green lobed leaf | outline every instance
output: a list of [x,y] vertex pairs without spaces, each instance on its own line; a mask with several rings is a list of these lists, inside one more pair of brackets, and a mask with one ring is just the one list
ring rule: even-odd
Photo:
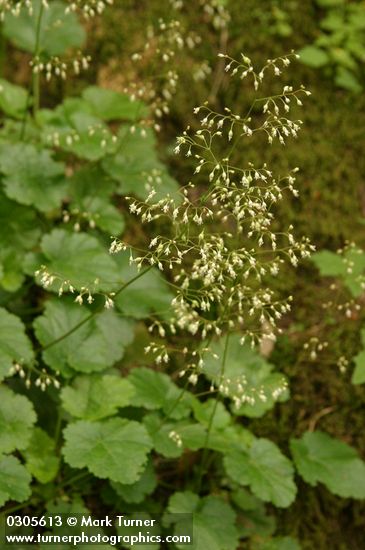
[[176,442],[169,436],[171,432],[176,429],[176,423],[168,422],[162,416],[152,413],[144,416],[143,422],[152,440],[155,451],[167,458],[179,458],[183,453],[183,447],[178,446]]
[[[36,214],[31,208],[25,207],[9,199],[0,192],[0,217],[1,221],[0,240],[0,265],[2,268],[2,273],[0,277],[0,285],[9,292],[14,292],[20,287],[23,281],[24,277],[22,265],[24,257],[26,251],[32,248],[38,241],[40,234],[40,229],[37,225]],[[13,236],[9,240],[9,235]]]
[[44,257],[43,263],[48,267],[49,271],[56,274],[59,278],[49,288],[57,293],[62,281],[70,281],[73,287],[79,291],[82,287],[90,288],[94,291],[116,289],[122,279],[118,267],[103,245],[94,237],[85,233],[72,233],[63,229],[55,229],[42,237],[41,246]]
[[31,493],[30,485],[31,477],[25,468],[15,456],[0,456],[0,506],[2,506],[9,500],[13,500],[17,502],[22,502],[28,499]]
[[147,495],[150,495],[155,489],[157,485],[157,478],[151,461],[147,464],[146,468],[138,481],[132,484],[124,484],[112,482],[111,484],[116,493],[127,503],[139,503],[143,501]]
[[[171,312],[171,301],[173,297],[166,282],[160,272],[156,269],[150,269],[143,277],[139,278],[117,297],[116,302],[117,308],[126,315],[138,319],[142,319],[150,316],[153,312],[163,318],[168,317]],[[121,252],[115,256],[119,271],[119,275],[121,279],[127,281],[137,276],[138,271],[135,265],[130,266],[128,252]]]
[[[229,413],[225,407],[223,403],[219,402],[217,404],[216,399],[211,398],[204,402],[202,402],[197,399],[193,400],[192,404],[195,418],[202,424],[207,427],[208,427],[210,424],[213,430],[218,429],[224,429],[228,427],[231,423],[231,417]],[[210,421],[213,416],[213,422]]]
[[19,118],[23,115],[27,105],[27,91],[23,88],[19,86],[13,84],[4,79],[0,78],[0,109],[7,115],[12,117]]
[[[208,496],[201,498],[196,494],[189,491],[184,492],[177,492],[170,497],[167,510],[172,516],[167,516],[165,521],[169,521],[175,524],[175,534],[186,534],[190,532],[191,525],[191,521],[189,517],[184,516],[184,514],[193,514],[193,541],[195,550],[236,550],[238,547],[238,531],[235,524],[236,518],[234,510],[222,499],[216,496]],[[184,545],[177,544],[177,548],[184,548]]]
[[362,284],[362,280],[365,269],[365,253],[360,249],[353,249],[346,252],[343,256],[326,250],[313,254],[312,259],[319,270],[322,276],[339,277],[354,296],[359,296],[363,291]]
[[92,224],[111,235],[121,235],[125,224],[123,215],[111,202],[109,198],[113,193],[115,184],[112,181],[102,170],[99,166],[88,166],[75,172],[69,180],[69,184],[71,199],[68,207],[70,214],[77,214],[81,220],[85,219],[89,225]]
[[46,145],[51,144],[80,158],[93,162],[100,160],[109,153],[114,154],[117,148],[117,144],[108,126],[102,122],[99,118],[82,110],[68,113],[64,111],[72,100],[67,100],[54,110],[42,110],[37,115],[38,122],[42,127],[42,136]]
[[64,173],[64,167],[63,163],[54,161],[49,150],[39,150],[33,145],[20,143],[14,144],[8,144],[2,146],[0,154],[0,172],[4,174],[3,182],[5,195],[19,203],[29,206],[33,206],[42,212],[46,212],[59,207],[66,193],[67,185]]
[[148,111],[145,105],[140,101],[131,99],[129,95],[111,90],[95,86],[90,86],[83,91],[82,96],[85,101],[90,105],[91,111],[94,115],[106,121],[115,120],[128,120],[135,121],[142,117],[147,115]]
[[119,418],[114,418],[99,422],[79,421],[68,425],[64,431],[65,444],[63,448],[63,453],[66,463],[75,468],[86,468],[97,477],[104,479],[107,478],[113,481],[128,484],[136,482],[141,476],[148,457],[148,454],[152,447],[152,442],[144,426],[137,422]]
[[353,71],[347,68],[343,67],[338,67],[336,71],[335,82],[338,86],[344,89],[354,93],[362,93],[363,88]]
[[127,379],[133,386],[135,393],[133,400],[133,405],[145,408],[151,410],[162,409],[167,416],[174,419],[178,419],[183,418],[189,415],[191,410],[191,394],[187,393],[182,394],[183,390],[179,388],[173,383],[168,375],[143,367],[139,367],[132,370]]
[[147,134],[142,138],[139,129],[132,133],[129,126],[126,125],[121,127],[118,136],[118,154],[105,157],[102,162],[103,169],[114,179],[119,183],[118,192],[123,195],[132,194],[140,198],[145,199],[149,193],[152,187],[157,191],[154,200],[158,200],[168,194],[172,196],[177,196],[178,186],[176,182],[169,174],[164,164],[159,160],[156,149],[156,142],[154,134],[151,129],[142,129]]
[[239,488],[231,493],[232,502],[244,512],[240,516],[240,524],[239,522],[240,535],[245,538],[257,535],[261,537],[272,535],[276,528],[276,522],[274,517],[266,514],[266,508],[264,504],[261,500],[254,496],[245,489]]
[[5,453],[10,453],[15,450],[19,449],[21,450],[26,448],[31,437],[32,433],[32,427],[36,420],[36,415],[31,401],[24,396],[16,394],[4,385],[0,385],[0,454]]
[[[225,388],[224,396],[241,398],[242,404],[238,409],[235,404],[232,408],[232,413],[255,418],[261,416],[275,405],[276,401],[281,402],[287,400],[289,395],[285,376],[279,373],[273,372],[273,366],[247,344],[240,345],[240,334],[232,334],[228,344],[226,364],[223,381],[219,385],[223,384]],[[204,372],[211,381],[217,383],[220,378],[221,367],[224,347],[224,338],[210,345],[212,353],[205,358]],[[238,391],[240,386],[243,391]]]
[[341,441],[332,437],[325,433],[320,431],[314,432],[306,432],[301,439],[291,439],[290,446],[296,468],[305,481],[312,485],[319,483],[323,483],[332,493],[345,498],[365,499],[365,463],[359,457],[357,453],[353,448]]
[[300,60],[305,64],[313,68],[319,68],[324,66],[329,63],[330,59],[327,53],[322,49],[313,45],[309,45],[301,49],[298,53],[300,56]]
[[41,483],[47,483],[53,480],[57,475],[59,468],[60,460],[55,451],[55,443],[44,430],[36,427],[33,432],[27,447],[23,452],[26,462],[26,469]]
[[119,408],[124,407],[131,404],[134,393],[134,389],[131,383],[127,380],[115,375],[89,375],[85,376],[78,376],[73,382],[71,386],[67,386],[62,389],[61,397],[63,408],[74,417],[89,420],[98,420],[116,414]]
[[[103,370],[111,366],[123,357],[125,347],[133,341],[133,325],[128,321],[119,317],[114,310],[105,310],[97,314],[64,339],[43,352],[44,361],[55,370],[59,370],[66,377],[71,376],[74,370],[87,373]],[[89,318],[90,312],[87,307],[76,304],[70,298],[49,300],[46,304],[44,314],[34,321],[35,334],[42,345],[46,346],[58,339],[82,322]]]
[[[77,17],[74,13],[65,13],[66,6],[68,5],[60,1],[53,1],[49,5],[43,12],[40,23],[39,48],[41,53],[54,56],[60,55],[72,47],[81,47],[85,41],[86,35],[84,28],[79,23]],[[37,39],[37,29],[42,0],[32,0],[33,9],[33,13],[31,16],[28,10],[25,6],[21,8],[19,16],[15,16],[8,12],[5,17],[3,25],[3,29],[4,35],[18,47],[34,55]]]
[[17,316],[10,313],[3,308],[0,308],[0,380],[9,374],[9,371],[14,362],[23,363],[31,363],[33,359],[33,351],[31,343],[25,333],[25,328],[22,322]]
[[260,438],[253,441],[252,445],[245,450],[235,450],[231,452],[228,450],[224,457],[224,465],[227,473],[233,481],[245,486],[248,485],[254,494],[265,502],[270,502],[279,507],[287,507],[294,501],[296,493],[296,488],[293,478],[293,468],[291,462],[285,457],[274,443],[266,439]]

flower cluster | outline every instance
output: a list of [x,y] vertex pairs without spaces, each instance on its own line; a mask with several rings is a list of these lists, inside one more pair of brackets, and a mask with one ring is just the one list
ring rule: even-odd
[[66,13],[79,11],[86,19],[91,18],[102,14],[107,7],[113,5],[113,0],[69,0],[69,4],[66,9]]
[[270,398],[276,401],[288,390],[288,383],[284,378],[272,387],[261,385],[257,387],[250,385],[244,374],[234,379],[224,376],[217,380],[218,390],[223,396],[231,398],[236,408],[239,409],[246,404],[253,406],[257,403],[266,403]]
[[[264,340],[275,340],[278,321],[290,310],[292,297],[281,299],[270,286],[271,279],[278,276],[287,263],[297,266],[300,259],[307,258],[314,249],[307,238],[296,239],[292,225],[284,233],[274,230],[275,206],[287,192],[298,195],[295,185],[297,168],[284,175],[277,175],[264,164],[258,168],[249,162],[243,167],[232,163],[233,153],[238,151],[245,139],[252,139],[258,133],[267,134],[281,142],[291,136],[296,137],[300,125],[288,118],[292,100],[301,107],[300,95],[309,95],[305,89],[285,86],[281,95],[255,99],[254,106],[262,104],[262,115],[266,118],[257,125],[252,117],[253,106],[244,114],[233,114],[228,108],[222,113],[214,111],[207,104],[197,108],[195,114],[204,114],[196,131],[187,130],[177,141],[176,154],[183,152],[194,159],[196,164],[193,181],[182,187],[179,196],[168,196],[156,201],[153,187],[145,201],[128,198],[130,211],[146,223],[162,219],[168,220],[171,230],[169,235],[155,235],[142,253],[131,253],[131,262],[140,269],[147,264],[167,272],[169,283],[176,293],[171,305],[173,312],[165,330],[173,334],[182,330],[205,341],[235,331],[242,334],[242,342],[248,337],[254,345]],[[247,56],[242,57],[249,69],[241,78],[253,76],[254,88],[262,79],[267,67],[289,66],[289,56],[269,61],[257,74]],[[197,374],[204,369],[204,354],[189,365],[191,383],[196,383]],[[264,392],[254,396],[246,392],[245,384],[241,383],[242,391],[236,398],[237,404],[265,398]],[[169,349],[152,344],[156,349],[159,361],[168,362]],[[128,248],[128,244],[114,239],[109,252],[115,253]],[[231,66],[241,67],[240,63],[229,58]],[[285,118],[278,111],[282,108],[286,112]],[[224,150],[228,143],[229,151]]]
[[[150,74],[153,71],[153,77],[145,79],[142,85],[135,83],[125,90],[132,98],[137,97],[144,100],[151,108],[151,112],[155,121],[154,125],[156,130],[159,130],[159,120],[169,113],[169,104],[176,92],[178,79],[178,73],[176,69],[176,56],[184,49],[192,50],[201,42],[201,38],[194,33],[188,32],[182,26],[181,22],[175,19],[168,21],[160,19],[157,25],[149,27],[146,41],[142,51],[132,54],[132,61],[142,67],[148,65]],[[151,64],[156,68],[151,72]],[[202,70],[206,73],[206,68]]]
[[[52,287],[57,291],[59,296],[61,296],[67,292],[74,294],[76,290],[70,280],[64,280],[61,276],[56,273],[50,272],[47,266],[43,265],[35,273],[35,275],[38,279],[41,286],[46,289],[50,289]],[[94,301],[95,294],[100,294],[104,299],[104,306],[106,309],[110,309],[114,307],[114,293],[112,292],[107,294],[98,291],[98,287],[100,283],[99,279],[96,279],[87,286],[82,286],[76,296],[74,301],[80,305],[82,305],[86,302],[91,305]]]
[[65,80],[70,69],[77,75],[80,74],[81,70],[86,70],[90,67],[91,57],[87,55],[83,55],[80,50],[72,60],[61,59],[57,56],[51,57],[45,61],[38,56],[35,56],[30,63],[32,69],[35,74],[44,73],[48,82],[54,77],[59,77]]
[[[225,29],[230,19],[229,13],[223,4],[218,0],[199,0],[199,5],[210,21],[215,29]],[[170,0],[170,3],[173,9],[178,10],[178,11],[188,7],[186,1],[182,0]],[[194,10],[196,7],[194,4]]]
[[[10,13],[18,18],[22,9],[23,8],[27,9],[30,15],[33,13],[33,4],[32,0],[0,0],[0,22],[4,19],[6,13]],[[48,4],[45,0],[41,0],[44,6],[48,6]]]
[[32,373],[35,373],[36,377],[34,381],[34,385],[44,391],[51,385],[60,390],[61,384],[56,376],[59,376],[59,372],[57,371],[55,376],[47,372],[43,367],[41,370],[32,365],[28,365],[26,366],[19,362],[14,362],[9,371],[8,375],[13,376],[18,375],[21,379],[25,380],[25,386],[28,390],[32,385]]

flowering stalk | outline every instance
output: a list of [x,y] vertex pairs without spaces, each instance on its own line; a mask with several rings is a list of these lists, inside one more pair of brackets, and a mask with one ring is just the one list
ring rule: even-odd
[[[131,262],[140,269],[147,264],[168,272],[169,285],[175,290],[170,321],[164,325],[155,323],[161,337],[185,330],[192,336],[199,336],[201,341],[230,332],[240,332],[242,344],[247,337],[255,345],[268,338],[274,340],[278,331],[277,322],[290,310],[292,297],[281,299],[270,285],[270,280],[280,274],[283,265],[290,262],[295,268],[301,258],[306,258],[314,248],[307,238],[296,239],[291,225],[285,232],[273,231],[274,214],[273,209],[287,190],[297,197],[298,192],[295,186],[297,167],[285,175],[277,175],[264,164],[258,167],[248,162],[246,166],[236,166],[232,159],[244,140],[253,138],[258,134],[265,135],[269,144],[278,141],[283,146],[290,137],[297,137],[301,124],[301,120],[291,120],[289,114],[292,104],[302,105],[302,97],[310,94],[302,87],[295,89],[286,85],[279,94],[268,97],[256,97],[246,114],[233,113],[228,107],[222,113],[212,110],[207,103],[195,109],[195,114],[203,114],[199,129],[194,132],[189,129],[177,139],[176,154],[184,151],[186,156],[194,158],[196,163],[194,175],[204,181],[201,185],[191,181],[181,189],[180,197],[167,196],[157,201],[153,198],[157,192],[152,188],[145,202],[129,198],[131,212],[139,216],[144,224],[167,218],[170,224],[170,235],[154,235],[144,252],[136,254],[131,250]],[[260,71],[255,71],[250,59],[243,55],[239,62],[225,55],[227,73],[232,77],[251,78],[256,92],[259,88],[267,71],[272,70],[277,77],[289,65],[294,54],[268,61]],[[204,368],[204,356],[211,348],[199,345],[190,355],[190,361],[181,374],[188,373],[193,385]],[[157,362],[168,362],[169,347],[151,344],[147,350],[155,353]],[[110,248],[111,254],[131,248],[128,244],[114,239]],[[259,109],[261,113],[258,124],[251,114]],[[236,399],[238,407],[242,401],[243,396]],[[222,380],[217,380],[218,387],[222,387]]]

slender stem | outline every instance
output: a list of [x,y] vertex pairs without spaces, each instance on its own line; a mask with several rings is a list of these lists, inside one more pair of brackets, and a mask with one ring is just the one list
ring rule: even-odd
[[[27,122],[29,108],[31,103],[32,91],[33,89],[33,115],[35,116],[39,108],[40,102],[40,74],[32,71],[32,76],[28,91],[25,109],[20,132],[20,140],[23,141],[25,134]],[[45,7],[43,3],[44,2],[40,2],[40,10],[38,15],[36,31],[36,37],[34,50],[33,55],[33,60],[39,56],[40,50],[41,25]]]
[[152,432],[152,436],[159,432],[166,422],[170,420],[170,416],[173,411],[177,406],[178,405],[185,394],[189,381],[187,380],[179,395],[173,403],[169,410],[166,412],[165,416],[160,423],[156,429]]
[[[104,310],[104,306],[101,306],[93,312],[87,317],[75,325],[68,331],[62,335],[41,348],[42,352],[52,347],[65,339],[75,332],[84,325]],[[152,267],[151,265],[144,270],[124,284],[115,292],[114,297],[118,296],[121,293],[129,286],[149,271]]]
[[[208,451],[208,445],[212,428],[218,405],[219,398],[217,395],[213,408],[212,412],[210,416],[206,435],[203,447],[203,452],[199,470],[198,479],[198,494],[201,489],[202,479],[205,472],[206,465],[207,461]],[[228,332],[225,337],[224,350],[223,355],[218,386],[220,385],[223,379],[225,370],[228,351],[228,348],[230,333]]]
[[58,490],[65,487],[69,485],[73,485],[74,483],[91,475],[89,471],[83,471],[79,473],[66,480],[60,484],[59,484],[57,488]]
[[[40,73],[38,69],[35,73],[33,69],[33,113],[34,117],[39,109],[40,103]],[[40,52],[40,43],[41,31],[42,19],[44,11],[44,4],[42,1],[40,4],[40,8],[37,22],[36,33],[36,40],[35,44],[34,57],[33,59],[37,60],[39,56]]]

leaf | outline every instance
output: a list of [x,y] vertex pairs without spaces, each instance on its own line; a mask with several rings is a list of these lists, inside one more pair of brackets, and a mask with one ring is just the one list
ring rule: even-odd
[[106,121],[115,120],[128,120],[135,121],[142,117],[147,115],[148,111],[146,107],[141,101],[135,100],[133,101],[127,94],[121,93],[95,86],[90,86],[83,91],[82,96],[83,98],[90,106],[92,114]]
[[[61,149],[70,152],[83,159],[95,162],[102,159],[106,154],[110,153],[114,154],[117,144],[113,142],[113,137],[108,127],[96,117],[81,112],[77,112],[69,116],[68,121],[69,125],[59,132],[60,134],[59,140]],[[72,139],[70,143],[70,136]]]
[[353,72],[344,67],[338,67],[336,73],[335,79],[335,83],[340,87],[351,92],[356,93],[360,93],[363,89],[359,81]]
[[[1,193],[0,196],[0,215],[1,221],[0,242],[1,248],[11,245],[14,251],[18,249],[27,250],[33,247],[37,242],[40,235],[40,230],[37,226],[36,212],[29,208],[25,207],[9,199]],[[12,235],[11,243],[9,243],[9,235]]]
[[[59,370],[66,377],[72,374],[70,368],[78,371],[87,373],[103,370],[113,365],[123,357],[125,347],[130,344],[133,339],[133,329],[130,322],[121,318],[112,310],[105,310],[91,318],[66,338],[43,352],[44,361],[55,370]],[[37,338],[43,346],[47,346],[65,334],[80,323],[86,320],[90,315],[90,311],[85,307],[79,305],[68,299],[54,299],[47,301],[44,314],[35,320],[34,327]]]
[[349,71],[356,71],[357,67],[357,63],[353,58],[350,52],[343,48],[335,47],[330,49],[330,54],[332,58],[335,63],[349,69]]
[[157,414],[152,413],[144,415],[143,422],[153,442],[153,447],[156,452],[168,458],[175,458],[180,457],[183,453],[183,448],[177,445],[177,443],[170,437],[170,433],[176,428],[176,424],[172,422],[168,422]]
[[126,485],[124,484],[112,482],[112,486],[116,493],[127,503],[139,503],[143,501],[147,495],[150,495],[155,489],[157,485],[157,478],[153,467],[152,462],[148,462],[147,466],[139,480],[135,483]]
[[[166,282],[163,277],[157,269],[150,269],[148,272],[134,282],[116,298],[116,304],[119,310],[127,316],[133,317],[137,319],[142,319],[150,316],[152,312],[163,318],[168,317],[171,310],[171,303],[173,296]],[[116,261],[119,269],[119,275],[122,280],[127,281],[137,276],[138,272],[137,267],[129,265],[129,256],[128,252],[121,252],[115,256]]]
[[73,214],[77,214],[81,219],[93,224],[109,234],[110,235],[121,235],[125,224],[123,214],[111,203],[109,198],[114,192],[115,183],[106,175],[100,167],[91,165],[78,170],[69,180],[69,185],[71,198],[68,209]]
[[67,113],[66,108],[69,107],[70,100],[66,100],[65,102],[52,111],[44,109],[37,114],[37,120],[42,129],[42,135],[44,143],[47,147],[50,143],[61,149],[83,159],[95,162],[101,159],[108,154],[115,154],[118,144],[112,134],[108,126],[98,118],[86,112],[85,105],[80,104],[81,110],[74,112]]
[[[197,399],[193,400],[192,404],[195,418],[202,424],[207,427],[211,424],[211,429],[224,429],[228,427],[231,423],[231,417],[229,413],[225,407],[222,402],[216,402],[216,399],[211,398],[204,402],[201,402]],[[211,418],[214,420],[211,423]]]
[[326,250],[313,254],[312,259],[319,270],[322,276],[326,276],[339,277],[354,296],[358,296],[363,292],[362,281],[365,268],[365,254],[363,250],[355,248],[348,250],[343,256]]
[[276,522],[274,517],[266,514],[265,506],[261,500],[254,496],[245,489],[241,488],[232,492],[232,502],[244,512],[240,517],[240,533],[241,537],[250,537],[254,535],[260,535],[260,537],[272,535],[276,528]]
[[[53,1],[47,8],[43,10],[41,20],[39,44],[40,53],[44,53],[50,56],[59,56],[72,47],[81,47],[85,41],[86,35],[85,31],[78,21],[77,16],[73,13],[65,13],[66,4],[59,1]],[[19,15],[15,16],[8,12],[5,17],[3,27],[4,35],[14,43],[18,47],[34,55],[37,38],[37,29],[41,4],[41,0],[32,0],[33,8],[33,14],[30,16],[28,10],[25,6],[21,8]]]
[[224,465],[228,475],[236,482],[244,486],[248,485],[254,494],[265,502],[271,502],[279,507],[288,507],[294,500],[296,493],[296,487],[293,480],[293,468],[290,461],[283,455],[275,444],[266,439],[261,438],[253,441],[252,445],[245,450],[240,451],[236,450],[227,453],[224,457]]
[[144,426],[137,422],[119,418],[114,418],[99,422],[80,421],[68,425],[64,431],[65,445],[63,449],[64,458],[69,465],[75,468],[86,468],[97,477],[127,484],[131,484],[137,481],[143,472],[143,468],[147,461],[148,454],[152,447],[152,442]]
[[340,31],[343,29],[345,23],[343,15],[334,11],[330,11],[327,16],[323,19],[321,20],[320,25],[322,29],[335,32]]
[[16,394],[6,387],[2,385],[0,388],[0,453],[10,453],[17,449],[26,449],[32,433],[32,427],[36,420],[36,417],[32,403],[24,396]]
[[58,275],[59,280],[49,287],[49,289],[58,292],[61,284],[60,281],[70,281],[72,285],[75,289],[79,290],[83,287],[90,288],[95,291],[102,290],[110,291],[111,288],[115,289],[121,280],[121,276],[116,264],[103,245],[94,237],[85,233],[71,233],[62,229],[55,229],[50,233],[43,236],[41,243],[41,249],[45,256],[44,263],[48,267],[49,271]]
[[22,502],[28,499],[31,493],[30,485],[31,477],[25,468],[19,461],[18,459],[13,456],[2,456],[0,459],[0,506],[2,506],[9,500],[13,500],[17,502]]
[[19,144],[7,144],[2,146],[0,157],[0,170],[4,175],[3,181],[5,194],[19,203],[29,206],[31,205],[42,212],[46,212],[59,207],[66,193],[67,184],[64,175],[64,167],[63,163],[57,162],[52,159],[50,151],[44,149],[40,151],[33,145],[17,143]]
[[309,66],[313,68],[319,68],[324,66],[328,64],[330,60],[328,54],[322,49],[312,45],[309,45],[299,50],[298,54],[300,55],[300,59],[304,64]]
[[27,91],[23,88],[19,86],[13,84],[4,79],[0,78],[0,109],[7,115],[15,118],[19,118],[23,115],[27,105]]
[[[193,541],[195,550],[237,550],[239,537],[237,528],[235,524],[236,518],[235,512],[225,501],[218,497],[214,496],[208,496],[201,498],[197,495],[189,491],[184,492],[178,492],[170,497],[167,511],[172,516],[166,515],[165,522],[175,523],[175,535],[180,534],[190,535],[192,526],[193,528]],[[193,526],[191,525],[191,518],[185,514],[193,514]],[[182,544],[176,544],[177,548],[185,548]]]
[[[274,406],[276,401],[284,401],[288,399],[287,381],[284,375],[272,371],[274,367],[248,345],[240,345],[240,334],[232,334],[229,340],[225,370],[223,380],[220,382],[220,376],[224,346],[223,338],[211,345],[211,353],[205,358],[204,372],[211,381],[220,386],[224,386],[224,395],[234,399],[237,404],[242,403],[239,407],[233,405],[232,410],[234,414],[252,417],[260,417]],[[214,354],[219,358],[214,358]]]
[[338,254],[325,250],[312,254],[311,258],[312,260],[319,270],[322,276],[345,276],[347,272],[346,266],[344,262],[342,257]]
[[352,375],[351,382],[356,385],[357,385],[365,383],[365,351],[361,351],[354,359],[355,364],[355,368]]
[[26,469],[41,483],[48,483],[54,479],[58,472],[60,460],[55,453],[55,443],[46,432],[41,429],[36,427],[33,431],[30,441],[27,447],[23,452],[26,462]]
[[20,288],[24,280],[24,276],[22,268],[22,262],[24,258],[21,252],[15,250],[9,247],[0,248],[0,284],[5,291],[10,292],[14,292]]
[[155,201],[169,194],[176,197],[178,188],[176,181],[168,174],[166,167],[159,159],[156,150],[156,144],[155,137],[151,129],[143,130],[147,133],[145,137],[141,137],[139,130],[131,134],[131,129],[128,125],[121,127],[119,134],[119,143],[118,147],[119,153],[115,155],[106,157],[102,160],[102,165],[105,171],[114,179],[119,183],[118,192],[123,195],[132,194],[140,198],[145,199],[153,186],[156,190]]
[[163,373],[157,372],[151,369],[142,367],[133,368],[127,379],[133,386],[135,393],[133,400],[133,405],[151,410],[162,409],[167,416],[174,419],[179,419],[188,416],[191,410],[191,397],[189,393],[183,393],[183,389],[178,388],[171,380],[169,376]]
[[72,386],[64,387],[61,393],[61,397],[63,408],[73,416],[79,418],[87,420],[98,420],[116,414],[119,407],[124,407],[131,404],[131,399],[135,393],[132,384],[126,380],[114,375],[88,375],[78,377],[73,381]]
[[69,180],[70,193],[73,199],[81,200],[82,198],[91,197],[95,197],[107,199],[114,194],[116,186],[114,181],[106,174],[98,164],[87,164],[73,173]]
[[[92,516],[92,512],[86,507],[82,499],[78,496],[73,495],[69,500],[63,498],[57,499],[53,499],[47,503],[46,509],[48,514],[54,517],[59,516],[66,518],[71,516],[79,518],[83,516],[86,518]],[[65,520],[62,526],[55,526],[52,534],[60,537],[64,536],[71,537],[70,536],[82,537],[82,532],[86,532],[80,521],[76,526],[69,527]],[[73,550],[77,539],[66,538],[71,542],[69,544],[59,543],[52,543],[51,545],[53,550]],[[87,526],[87,533],[88,537],[96,537],[105,535],[105,533],[100,527],[92,526]],[[115,547],[108,544],[97,544],[93,543],[92,545],[95,550],[110,550]],[[90,549],[90,542],[81,543],[77,542],[77,548],[84,550]],[[40,550],[50,550],[50,545],[46,543],[40,545]]]
[[291,439],[290,446],[294,461],[298,471],[305,481],[312,485],[316,485],[318,482],[323,483],[333,494],[346,498],[365,499],[365,464],[358,456],[356,452],[353,448],[341,441],[336,439],[321,431],[314,432],[306,432],[301,439]]
[[31,343],[25,333],[25,327],[20,319],[3,308],[0,308],[0,380],[9,374],[9,371],[14,362],[23,363],[31,363],[33,359],[33,352]]
[[123,232],[125,225],[124,216],[109,201],[102,198],[89,196],[70,204],[72,212],[75,205],[80,215],[88,220],[90,226],[94,227],[94,225],[110,235],[119,235]]
[[[35,212],[30,208],[25,207],[15,202],[10,200],[0,192],[0,217],[1,221],[0,242],[0,265],[2,268],[2,273],[0,277],[0,285],[9,292],[14,292],[20,287],[23,281],[24,277],[22,265],[24,258],[25,252],[33,247],[38,241],[40,234],[40,229],[37,225]],[[9,240],[9,235],[13,236]]]

